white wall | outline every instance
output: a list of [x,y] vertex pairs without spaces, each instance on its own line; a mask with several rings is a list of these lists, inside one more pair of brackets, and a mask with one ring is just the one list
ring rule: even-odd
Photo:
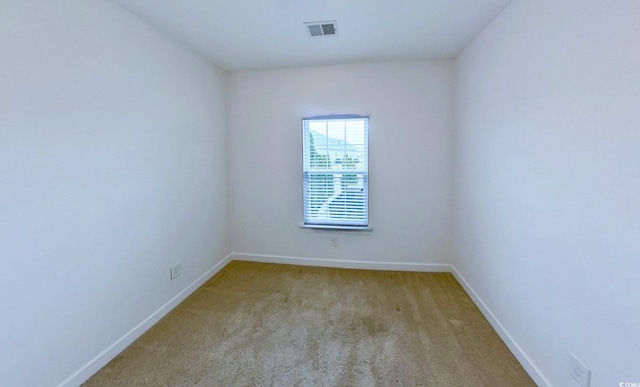
[[[51,386],[62,382],[194,281],[229,253],[227,229],[224,74],[202,59],[169,40],[112,3],[89,0],[36,1],[10,0],[0,6],[0,243],[0,314],[0,379],[3,386]],[[183,276],[170,282],[168,266],[182,260]]]
[[[451,137],[453,90],[452,62],[448,60],[373,64],[362,64],[235,73],[230,75],[228,86],[229,163],[232,213],[232,251],[239,253],[393,263],[441,263],[449,260],[451,222]],[[365,234],[349,232],[315,231],[299,228],[302,221],[302,156],[301,117],[340,113],[370,114],[370,221],[373,231]],[[330,242],[333,237],[338,237],[338,248],[331,248]]]
[[455,265],[553,386],[572,386],[568,373],[569,351],[574,353],[593,370],[592,386],[617,386],[622,382],[640,382],[640,184],[640,3],[636,0],[537,0],[515,0],[456,60],[457,129],[455,135]]

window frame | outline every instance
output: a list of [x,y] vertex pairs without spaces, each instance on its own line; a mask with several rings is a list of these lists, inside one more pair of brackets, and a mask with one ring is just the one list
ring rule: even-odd
[[[302,132],[302,140],[303,166],[302,170],[303,196],[303,213],[301,227],[307,228],[318,229],[352,231],[370,231],[369,208],[369,170],[368,166],[369,160],[369,126],[370,116],[357,115],[351,114],[342,114],[340,115],[330,115],[306,117],[301,120]],[[311,135],[311,130],[308,123],[314,121],[346,121],[348,120],[364,120],[364,128],[363,147],[362,152],[365,158],[363,161],[365,166],[364,170],[356,170],[344,172],[328,167],[325,173],[334,175],[334,180],[336,174],[345,175],[357,175],[362,176],[363,202],[362,214],[364,215],[364,221],[360,221],[356,219],[346,219],[343,221],[337,220],[326,222],[327,218],[323,220],[313,219],[309,216],[309,209],[308,196],[309,192],[308,188],[311,180],[312,173],[318,174],[324,171],[314,171],[308,170],[306,156],[312,157],[306,153],[311,152],[310,148],[312,141],[307,137]],[[345,131],[345,137],[344,141],[346,142],[347,133]],[[347,201],[346,196],[347,191],[345,191],[345,202]],[[346,209],[344,213],[349,213]]]

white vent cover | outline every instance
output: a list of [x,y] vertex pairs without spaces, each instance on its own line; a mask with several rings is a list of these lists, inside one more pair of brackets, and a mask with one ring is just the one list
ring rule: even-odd
[[337,35],[337,24],[335,20],[330,21],[312,22],[305,22],[304,24],[308,33],[310,37],[314,37],[333,36]]

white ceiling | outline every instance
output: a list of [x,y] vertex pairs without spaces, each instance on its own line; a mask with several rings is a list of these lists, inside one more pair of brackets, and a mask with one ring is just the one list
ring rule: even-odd
[[[384,61],[452,57],[457,54],[512,0],[250,0],[113,0],[210,59],[214,63],[229,71],[373,61]],[[322,38],[309,38],[303,22],[337,20],[338,36]]]

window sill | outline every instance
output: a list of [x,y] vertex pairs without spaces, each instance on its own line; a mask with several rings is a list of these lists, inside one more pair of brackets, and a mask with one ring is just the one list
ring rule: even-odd
[[371,233],[372,228],[368,226],[364,227],[358,226],[350,226],[328,225],[316,225],[300,224],[300,228],[309,230],[330,231],[341,231],[354,232]]

